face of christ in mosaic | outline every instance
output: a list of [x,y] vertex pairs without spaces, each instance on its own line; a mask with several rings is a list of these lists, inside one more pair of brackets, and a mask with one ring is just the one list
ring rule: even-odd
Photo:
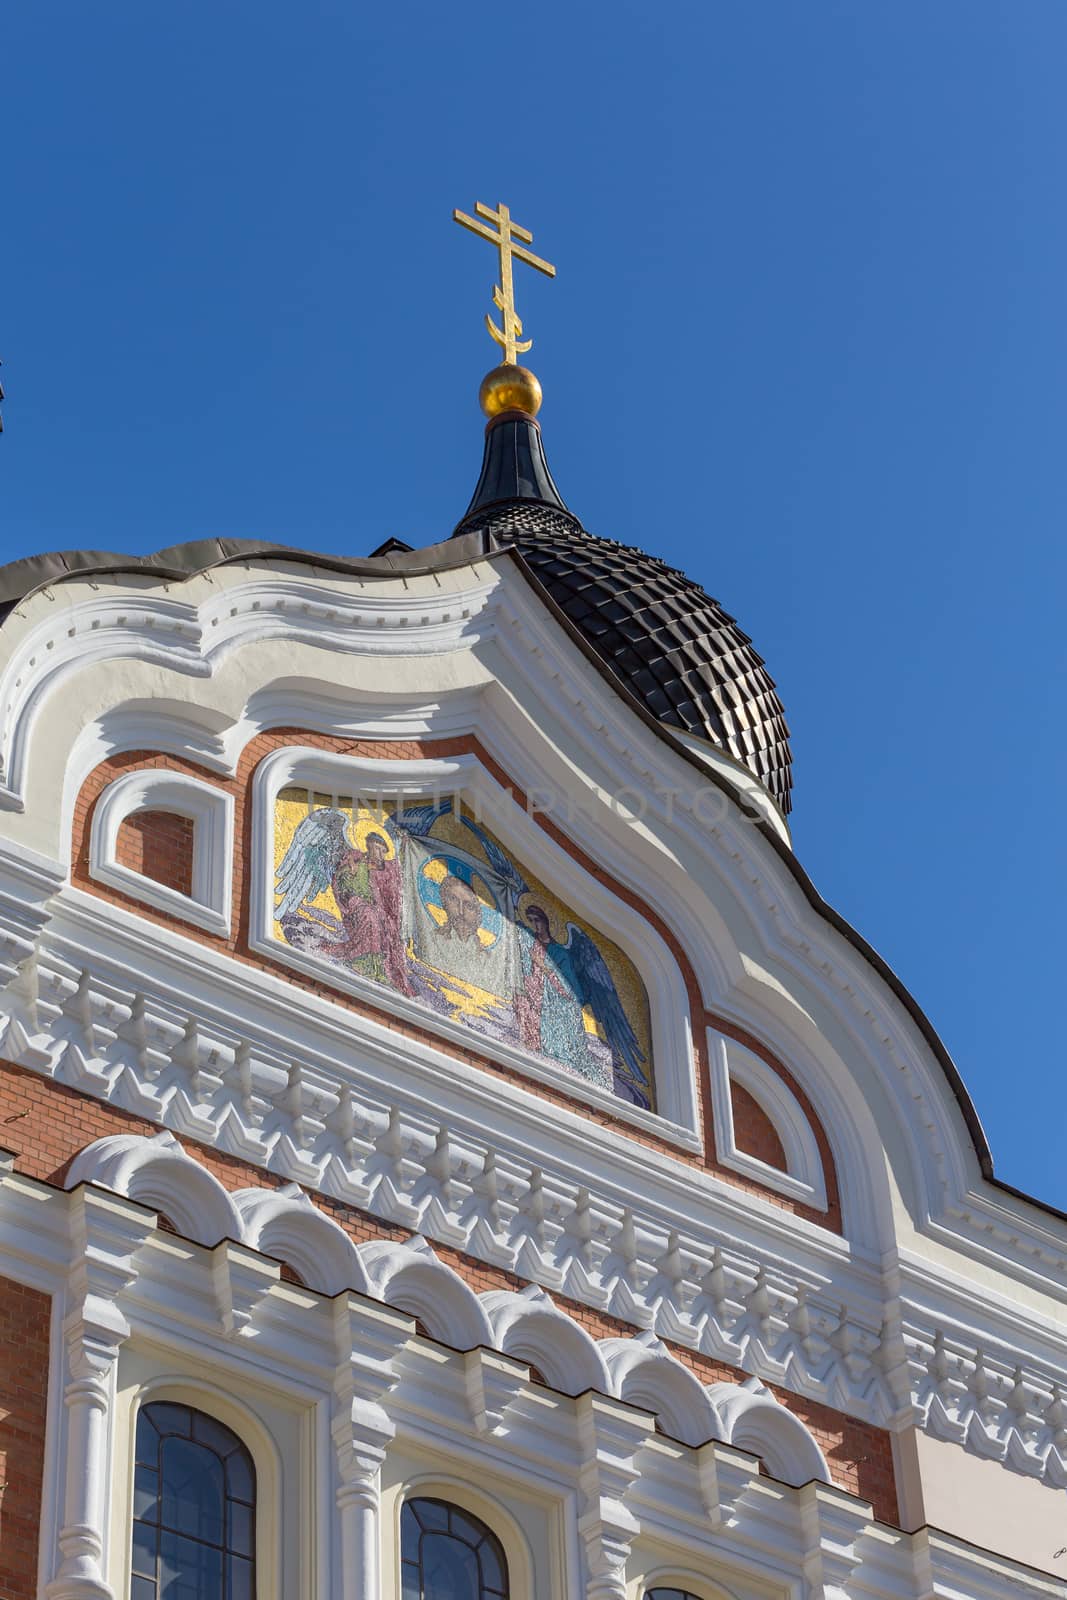
[[482,904],[472,887],[459,878],[451,875],[442,880],[439,892],[441,904],[447,920],[438,930],[439,937],[454,937],[464,941],[476,940],[482,921]]

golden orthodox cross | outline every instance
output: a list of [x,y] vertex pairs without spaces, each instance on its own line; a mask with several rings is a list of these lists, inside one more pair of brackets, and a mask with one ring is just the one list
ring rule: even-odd
[[550,277],[555,277],[555,267],[524,247],[533,241],[533,234],[512,221],[508,207],[501,203],[496,210],[477,202],[475,209],[479,217],[497,225],[495,230],[456,209],[453,214],[454,220],[497,247],[500,255],[500,284],[493,287],[493,302],[502,315],[503,328],[498,327],[487,313],[486,324],[491,337],[504,348],[504,364],[517,365],[517,356],[531,349],[532,340],[522,341],[523,325],[515,310],[512,262],[517,259],[530,265]]

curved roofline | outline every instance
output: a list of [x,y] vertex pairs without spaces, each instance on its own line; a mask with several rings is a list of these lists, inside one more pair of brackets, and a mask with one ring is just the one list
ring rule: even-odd
[[742,789],[701,761],[666,724],[660,722],[605,663],[546,590],[517,550],[509,546],[488,550],[480,533],[459,534],[421,550],[395,550],[383,555],[358,558],[321,555],[295,548],[254,540],[209,539],[172,546],[147,557],[136,557],[106,552],[67,551],[23,558],[0,568],[0,624],[18,604],[44,588],[78,578],[140,574],[181,583],[216,567],[251,560],[282,560],[355,576],[416,576],[470,565],[473,560],[510,560],[546,608],[593,667],[642,722],[685,761],[738,805],[793,877],[811,907],[865,959],[907,1011],[941,1067],[959,1105],[984,1178],[998,1189],[1064,1222],[1067,1212],[996,1177],[986,1133],[958,1069],[927,1015],[899,977],[867,940],[821,896],[791,848],[765,819],[753,816]]

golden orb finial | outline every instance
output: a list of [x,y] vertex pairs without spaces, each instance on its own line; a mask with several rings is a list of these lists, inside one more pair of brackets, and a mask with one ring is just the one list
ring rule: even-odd
[[484,377],[480,386],[479,399],[483,411],[490,419],[507,411],[517,411],[535,417],[542,403],[542,388],[535,374],[527,368],[511,363],[504,363],[495,368]]

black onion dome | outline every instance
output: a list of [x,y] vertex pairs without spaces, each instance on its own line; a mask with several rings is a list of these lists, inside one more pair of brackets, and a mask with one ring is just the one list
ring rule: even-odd
[[659,721],[721,747],[750,770],[787,814],[791,805],[791,756],[784,710],[763,661],[732,616],[683,573],[641,550],[590,534],[564,506],[547,467],[538,424],[512,412],[492,421],[487,429],[485,458],[478,489],[455,534],[482,533],[488,547],[512,546],[605,665],[636,695]]

